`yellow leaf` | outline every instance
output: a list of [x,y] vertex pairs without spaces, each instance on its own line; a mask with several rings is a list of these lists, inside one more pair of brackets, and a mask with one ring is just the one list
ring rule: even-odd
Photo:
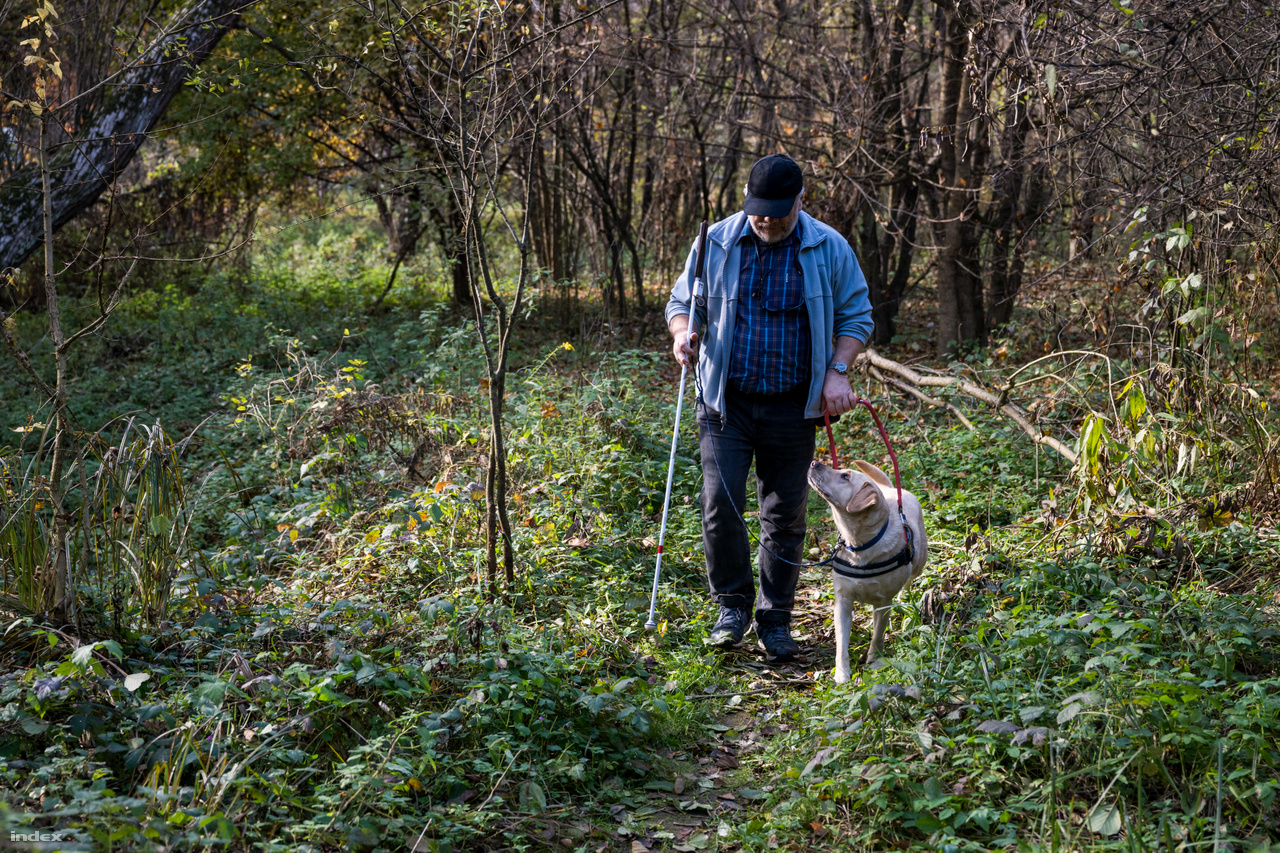
[[283,532],[289,529],[292,526],[286,523],[282,523],[277,525],[277,532]]
[[296,542],[299,537],[299,531],[296,529],[290,529],[289,536],[290,542]]
[[364,538],[366,543],[371,543],[377,540],[380,535],[380,529],[374,528],[367,532]]
[[407,529],[412,530],[416,528],[417,524],[417,520],[411,516],[406,523]]

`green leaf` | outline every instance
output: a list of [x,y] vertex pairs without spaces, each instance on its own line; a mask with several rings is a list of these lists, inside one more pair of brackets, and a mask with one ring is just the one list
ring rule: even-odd
[[27,734],[34,736],[42,734],[50,727],[49,723],[45,722],[34,716],[28,716],[23,718],[21,726]]
[[527,781],[521,784],[519,791],[519,799],[521,810],[532,814],[541,814],[547,812],[547,804],[546,795],[543,789],[537,782]]
[[1184,325],[1189,325],[1197,323],[1211,315],[1211,310],[1207,307],[1201,306],[1189,310],[1178,318],[1177,323]]
[[1114,835],[1119,832],[1123,824],[1121,811],[1115,804],[1107,805],[1099,804],[1092,809],[1088,816],[1088,825],[1091,831],[1101,835]]
[[224,699],[229,686],[227,682],[216,680],[208,680],[196,687],[192,692],[192,704],[198,712],[210,717],[217,713]]
[[1045,706],[1032,706],[1020,709],[1019,714],[1021,721],[1025,724],[1033,721],[1037,719],[1047,710]]

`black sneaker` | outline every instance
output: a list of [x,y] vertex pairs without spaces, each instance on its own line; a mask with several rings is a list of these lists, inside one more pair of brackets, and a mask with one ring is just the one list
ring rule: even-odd
[[789,623],[777,622],[772,622],[761,624],[757,622],[756,631],[760,648],[765,651],[767,661],[771,663],[782,663],[792,661],[799,652],[799,645],[792,639]]
[[749,608],[737,608],[721,605],[718,619],[708,639],[708,644],[720,648],[726,648],[737,645],[742,639],[750,623],[751,613]]

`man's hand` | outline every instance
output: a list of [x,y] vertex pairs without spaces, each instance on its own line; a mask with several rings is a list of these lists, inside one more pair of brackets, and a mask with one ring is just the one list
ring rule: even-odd
[[840,374],[833,370],[828,370],[825,377],[820,405],[822,410],[832,415],[838,415],[852,410],[856,403],[856,396],[853,391],[848,376]]
[[[847,375],[842,375],[833,370],[828,370],[825,376],[821,401],[821,409],[832,415],[838,415],[852,410],[856,404],[856,398]],[[864,347],[862,340],[849,336],[838,336],[835,341],[832,363],[843,362],[851,368]]]
[[688,330],[689,322],[688,315],[677,315],[670,320],[669,329],[673,337],[673,354],[678,363],[687,368],[692,366],[697,354],[697,349],[699,338],[697,333],[689,334]]

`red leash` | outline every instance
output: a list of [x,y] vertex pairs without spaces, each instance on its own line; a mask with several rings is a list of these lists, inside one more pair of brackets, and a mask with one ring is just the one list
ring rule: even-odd
[[[859,397],[855,399],[855,403],[866,407],[872,417],[886,447],[893,465],[894,481],[897,490],[898,504],[900,515],[903,511],[902,493],[898,461],[889,437],[874,408],[868,400]],[[837,469],[840,468],[836,451],[829,413],[824,411],[823,416],[828,437],[833,467]]]

